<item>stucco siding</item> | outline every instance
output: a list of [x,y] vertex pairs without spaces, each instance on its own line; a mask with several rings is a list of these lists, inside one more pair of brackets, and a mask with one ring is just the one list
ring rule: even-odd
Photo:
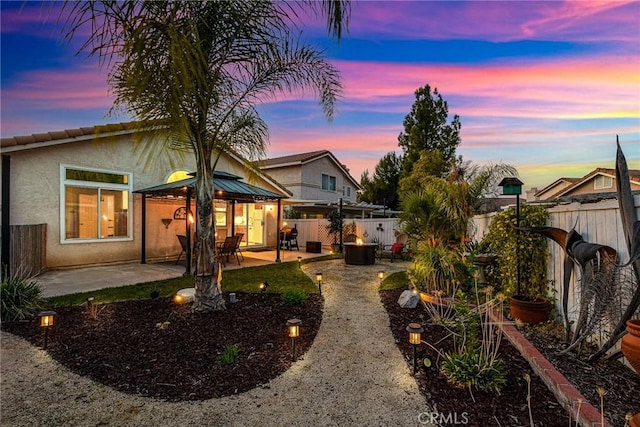
[[[194,167],[188,164],[189,155],[183,160],[176,156],[173,161],[177,167],[170,167],[168,159],[158,157],[146,168],[144,162],[134,150],[130,134],[119,137],[107,138],[93,142],[82,141],[30,150],[19,151],[11,154],[11,208],[10,212],[11,224],[19,225],[47,223],[46,246],[46,264],[48,268],[66,267],[96,263],[106,263],[140,259],[141,202],[141,195],[134,195],[132,208],[128,213],[133,216],[133,227],[129,234],[133,240],[123,241],[113,241],[61,243],[60,215],[61,191],[60,172],[61,164],[100,170],[131,173],[134,190],[162,183],[170,171],[181,168],[190,170]],[[169,250],[163,247],[162,251]]]

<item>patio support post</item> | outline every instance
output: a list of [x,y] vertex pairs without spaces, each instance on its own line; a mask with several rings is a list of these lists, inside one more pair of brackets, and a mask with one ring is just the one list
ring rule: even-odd
[[339,212],[341,229],[340,233],[339,246],[339,252],[343,254],[343,229],[344,225],[343,214],[343,200],[341,197],[339,200]]
[[2,193],[1,197],[2,207],[1,228],[0,232],[1,236],[1,257],[0,274],[4,277],[11,277],[10,264],[10,156],[6,155],[2,155]]
[[281,213],[281,199],[278,199],[277,209],[277,213],[276,238],[276,258],[275,262],[281,262],[280,253],[280,235]]
[[185,217],[186,225],[186,260],[186,266],[185,275],[191,275],[191,261],[192,253],[191,249],[192,245],[191,240],[191,225],[189,215],[191,211],[191,189],[187,189],[186,200],[186,219]]
[[232,199],[231,202],[231,209],[232,213],[231,218],[231,236],[235,236],[235,199]]
[[142,192],[142,210],[141,233],[141,264],[146,264],[146,194]]

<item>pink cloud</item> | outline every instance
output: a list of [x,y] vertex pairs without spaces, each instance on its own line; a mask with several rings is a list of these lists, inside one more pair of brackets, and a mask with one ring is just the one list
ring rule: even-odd
[[[640,82],[640,76],[637,72],[640,61],[637,57],[603,56],[601,57],[552,60],[524,63],[477,65],[395,64],[375,62],[351,62],[343,61],[336,63],[343,74],[347,108],[356,109],[360,106],[383,105],[385,111],[392,112],[408,111],[407,99],[412,99],[414,90],[428,83],[439,91],[449,103],[451,113],[469,116],[498,115],[508,117],[558,117],[577,118],[600,117],[639,117],[640,93],[636,90]],[[456,104],[452,99],[463,98],[465,103]]]
[[2,87],[2,101],[3,109],[46,109],[50,110],[67,109],[105,108],[105,112],[111,107],[113,99],[109,94],[105,75],[98,70],[93,64],[76,66],[72,69],[58,70],[40,70],[27,72],[22,75],[9,86]]
[[[508,41],[525,39],[552,40],[635,40],[637,32],[639,4],[634,1],[623,1],[619,2],[599,1],[587,2],[579,0],[559,2],[502,2],[484,1],[456,2],[354,2],[350,31],[353,37],[362,37],[371,34],[395,38],[418,39],[479,39],[493,41]],[[598,29],[607,31],[593,31]]]

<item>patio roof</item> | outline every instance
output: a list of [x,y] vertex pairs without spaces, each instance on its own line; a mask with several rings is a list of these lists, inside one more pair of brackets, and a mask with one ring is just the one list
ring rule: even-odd
[[[241,177],[236,175],[220,171],[214,172],[213,182],[215,193],[215,198],[223,200],[233,200],[243,202],[275,201],[288,197],[241,181]],[[182,180],[134,191],[136,193],[141,193],[150,198],[173,197],[186,197],[188,191],[192,192],[195,188],[196,178],[193,177]]]

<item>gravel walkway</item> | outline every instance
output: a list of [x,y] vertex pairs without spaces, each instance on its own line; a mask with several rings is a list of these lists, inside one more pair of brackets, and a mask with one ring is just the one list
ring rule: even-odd
[[264,386],[239,395],[199,402],[170,403],[124,394],[72,373],[52,360],[46,353],[9,334],[1,334],[1,406],[0,423],[4,426],[285,426],[419,426],[419,414],[429,411],[426,401],[421,395],[406,363],[397,349],[388,326],[388,318],[378,296],[376,272],[383,268],[388,273],[406,268],[407,264],[383,262],[370,266],[347,266],[341,259],[307,264],[305,271],[314,278],[317,270],[323,273],[324,316],[320,329],[310,350],[285,373]]

